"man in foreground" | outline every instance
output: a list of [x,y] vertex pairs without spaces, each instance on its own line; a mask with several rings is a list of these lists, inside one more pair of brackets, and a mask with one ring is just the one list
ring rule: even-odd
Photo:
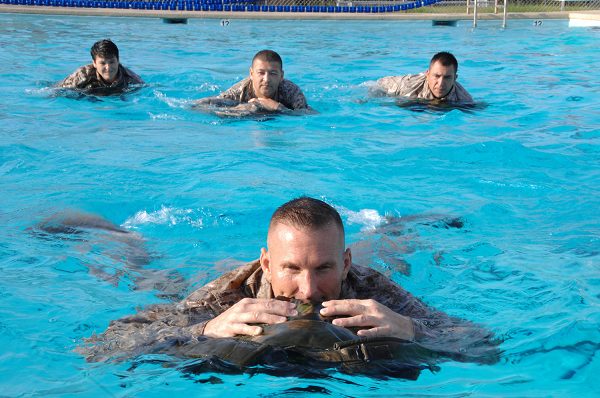
[[243,335],[256,336],[263,332],[261,325],[281,323],[298,313],[295,303],[276,299],[277,297],[322,303],[321,315],[335,318],[332,324],[356,330],[359,337],[392,337],[417,342],[424,347],[456,360],[495,363],[498,359],[497,343],[492,341],[492,334],[478,326],[431,309],[386,277],[374,270],[353,264],[351,250],[345,248],[343,223],[336,210],[322,201],[305,196],[286,203],[276,210],[270,222],[267,240],[268,249],[263,248],[259,259],[229,272],[194,292],[177,305],[158,305],[132,316],[113,322],[103,334],[91,337],[88,341],[92,345],[79,349],[91,361],[149,353],[168,352],[168,348],[194,342],[205,337],[222,338]]
[[400,97],[408,97],[411,99],[419,99],[466,103],[472,103],[473,100],[469,93],[457,81],[458,62],[452,53],[445,52],[439,52],[432,57],[427,71],[416,75],[390,76],[379,79],[374,90],[374,94],[383,93],[384,95]]
[[80,90],[88,94],[101,95],[119,94],[127,90],[131,85],[144,84],[143,80],[136,74],[119,63],[119,51],[116,45],[110,39],[105,39],[94,43],[91,49],[92,64],[86,65],[79,68],[65,79],[57,84],[57,87]]
[[249,77],[239,82],[224,92],[215,97],[204,98],[197,101],[195,105],[236,105],[231,109],[241,113],[274,112],[286,112],[291,110],[304,109],[308,108],[305,96],[299,87],[291,81],[284,79],[284,75],[282,59],[274,50],[262,50],[254,56],[249,72]]

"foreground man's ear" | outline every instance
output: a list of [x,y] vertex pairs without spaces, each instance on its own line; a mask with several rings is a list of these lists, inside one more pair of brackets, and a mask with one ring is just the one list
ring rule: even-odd
[[347,248],[344,253],[344,261],[343,278],[341,279],[345,280],[350,269],[352,264],[352,254],[350,248]]
[[269,282],[271,281],[270,259],[270,255],[269,253],[265,248],[261,248],[260,262],[261,268],[266,277]]

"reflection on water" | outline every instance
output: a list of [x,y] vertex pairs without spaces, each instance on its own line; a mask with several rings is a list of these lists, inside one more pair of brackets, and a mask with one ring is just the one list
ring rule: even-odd
[[77,100],[86,100],[92,102],[102,102],[102,99],[98,98],[107,96],[116,97],[124,101],[129,100],[128,96],[140,90],[144,87],[143,85],[135,86],[131,85],[126,90],[107,87],[100,87],[87,90],[83,90],[49,87],[51,90],[50,98],[62,97]]
[[471,113],[485,109],[489,106],[486,102],[482,101],[471,103],[463,103],[434,100],[416,99],[406,99],[402,98],[395,101],[395,106],[415,112],[445,113],[454,110],[459,110],[466,113]]

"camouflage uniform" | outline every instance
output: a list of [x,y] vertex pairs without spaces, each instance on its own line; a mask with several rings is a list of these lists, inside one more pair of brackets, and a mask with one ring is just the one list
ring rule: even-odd
[[[377,81],[377,89],[384,91],[387,96],[403,96],[413,98],[432,100],[436,98],[431,91],[427,82],[425,73],[415,75],[393,76],[383,77]],[[473,99],[463,86],[459,82],[455,82],[453,87],[447,96],[440,99],[451,102],[472,103]]]
[[[100,335],[94,335],[87,341],[88,345],[77,349],[91,361],[97,361],[150,353],[167,352],[169,347],[186,343],[196,339],[189,327],[195,325],[197,330],[203,331],[206,323],[232,306],[243,298],[274,298],[271,286],[262,271],[258,259],[229,272],[199,289],[177,304],[156,305],[134,315],[112,322],[107,330]],[[469,322],[448,316],[441,312],[433,310],[389,279],[375,270],[353,264],[341,289],[340,299],[373,299],[398,313],[412,318],[415,326],[415,340],[430,348],[443,351],[445,355],[460,360],[467,360],[474,356],[478,362],[492,362],[497,361],[495,347],[490,346],[491,333]],[[464,353],[465,346],[475,352]],[[468,335],[460,332],[470,330]]]
[[[289,109],[305,109],[308,107],[306,99],[300,87],[288,80],[284,79],[280,82],[276,95],[273,100],[277,101]],[[219,95],[218,98],[223,98],[238,101],[241,103],[247,103],[250,99],[257,98],[253,88],[252,82],[250,78],[246,78]]]
[[122,92],[127,89],[130,85],[141,84],[145,82],[136,74],[120,64],[116,80],[110,84],[105,81],[98,74],[96,68],[91,64],[78,68],[78,69],[58,84],[56,87],[76,89],[92,94],[105,94],[103,95],[118,93]]

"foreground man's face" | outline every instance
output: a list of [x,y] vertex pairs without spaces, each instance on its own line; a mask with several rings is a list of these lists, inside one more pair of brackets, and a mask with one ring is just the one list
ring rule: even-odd
[[446,66],[438,61],[431,65],[426,73],[427,81],[429,88],[437,99],[445,97],[449,94],[455,83],[456,77],[456,71],[453,65]]
[[339,298],[342,282],[345,278],[351,265],[351,254],[349,249],[344,250],[344,241],[342,233],[336,225],[331,223],[319,229],[299,229],[295,227],[280,223],[271,228],[268,237],[268,251],[262,248],[261,257],[261,266],[271,284],[274,295],[308,301],[320,302]]
[[283,71],[280,64],[276,62],[269,62],[256,59],[253,63],[250,72],[250,77],[252,81],[254,92],[258,98],[265,98],[274,99],[278,89],[279,85],[283,79]]
[[114,57],[105,58],[100,56],[95,56],[97,57],[93,60],[93,64],[96,69],[97,73],[108,83],[113,83],[117,77],[119,64],[118,58]]

